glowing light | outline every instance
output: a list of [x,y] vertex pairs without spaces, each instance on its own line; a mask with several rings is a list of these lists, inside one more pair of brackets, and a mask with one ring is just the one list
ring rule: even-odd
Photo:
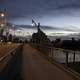
[[0,16],[3,17],[6,15],[3,13],[1,13]]
[[37,26],[33,23],[31,24],[33,28],[34,27]]
[[5,26],[3,25],[5,24],[1,24],[1,27]]

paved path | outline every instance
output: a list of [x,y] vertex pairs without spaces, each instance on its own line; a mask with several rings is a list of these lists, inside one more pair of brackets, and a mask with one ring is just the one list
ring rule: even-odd
[[23,80],[73,80],[71,76],[70,76],[65,72],[60,69],[53,64],[52,64],[48,61],[39,55],[39,51],[38,51],[30,46],[29,45],[25,45],[23,49],[23,61],[22,66],[23,64],[22,69]]

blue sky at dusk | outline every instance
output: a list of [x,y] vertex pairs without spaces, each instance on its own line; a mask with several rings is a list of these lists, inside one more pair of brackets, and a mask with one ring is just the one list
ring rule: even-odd
[[22,24],[24,25],[31,24],[32,17],[35,21],[42,23],[40,24],[43,25],[55,27],[60,28],[64,30],[65,29],[69,30],[69,29],[74,31],[78,31],[79,33],[80,29],[80,0],[0,0],[0,9],[2,9],[7,8],[8,18],[8,20],[12,23],[22,25]]

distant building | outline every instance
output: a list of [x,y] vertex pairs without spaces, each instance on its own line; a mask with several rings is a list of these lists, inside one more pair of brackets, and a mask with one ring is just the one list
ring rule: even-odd
[[4,34],[6,37],[7,37],[9,33],[8,27],[7,22],[8,24],[7,19],[7,15],[6,10],[2,10],[4,11],[0,11],[0,40]]
[[47,37],[45,33],[40,29],[40,23],[38,23],[37,29],[37,33],[33,33],[32,38],[32,42],[35,43],[39,44],[46,45],[50,43],[50,41]]

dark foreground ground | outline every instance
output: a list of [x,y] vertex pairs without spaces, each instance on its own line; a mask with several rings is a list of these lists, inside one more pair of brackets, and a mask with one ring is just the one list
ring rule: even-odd
[[4,71],[0,72],[0,80],[22,80],[21,75],[21,70],[22,66],[21,68],[22,64],[22,55],[21,51],[23,50],[19,50],[18,49],[17,54],[13,55],[12,56],[11,60],[9,60],[6,66],[3,70]]
[[68,63],[68,65],[67,66],[77,72],[80,73],[80,62],[76,62],[74,63]]

